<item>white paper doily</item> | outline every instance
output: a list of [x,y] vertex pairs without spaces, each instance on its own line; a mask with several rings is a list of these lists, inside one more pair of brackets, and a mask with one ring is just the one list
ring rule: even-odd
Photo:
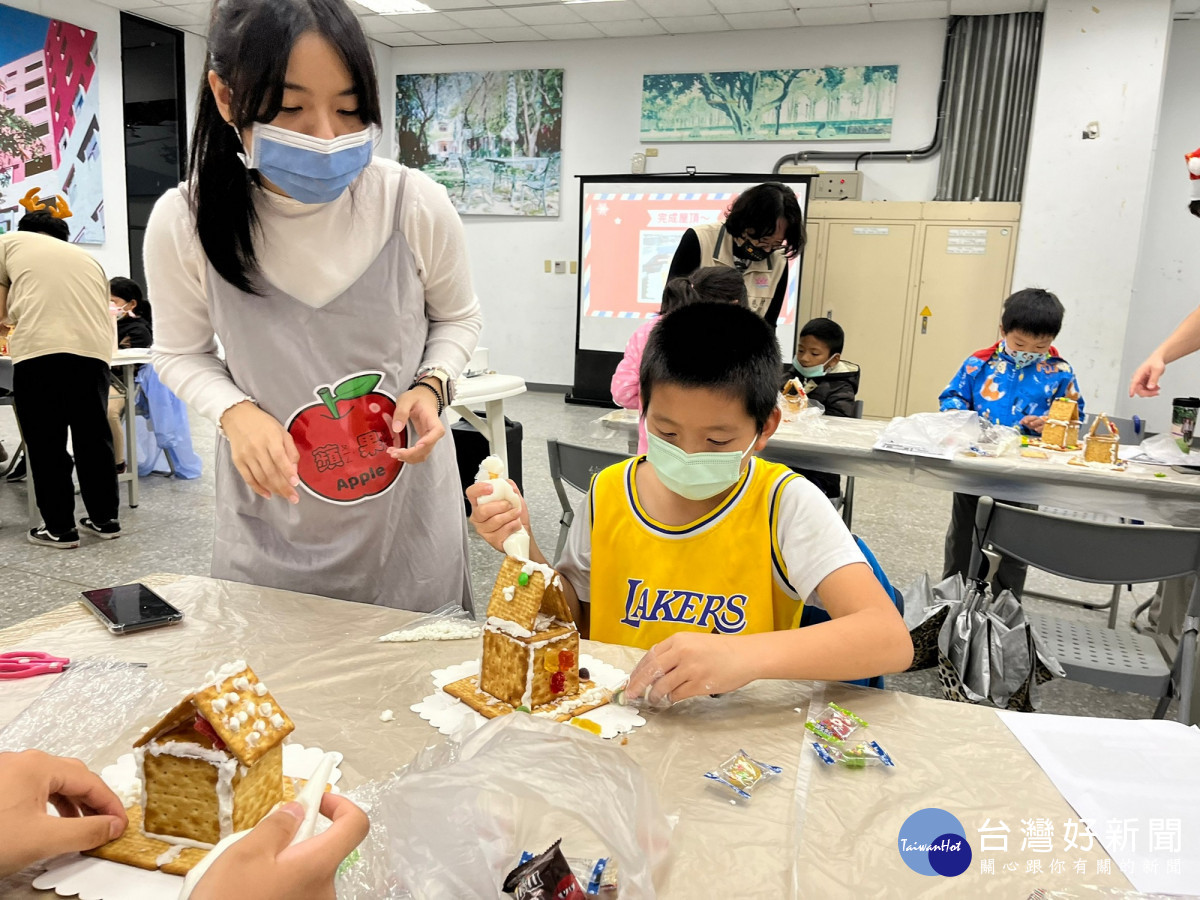
[[[485,717],[441,689],[447,684],[480,673],[480,663],[477,658],[457,665],[433,671],[432,678],[435,691],[410,708],[444,735],[454,734],[465,722],[472,722],[475,729],[488,721]],[[597,724],[601,727],[600,737],[610,739],[632,731],[634,727],[645,724],[645,720],[635,708],[618,706],[610,703],[581,715]],[[580,654],[579,667],[588,669],[591,680],[599,687],[615,690],[627,683],[628,675],[624,671],[585,654]]]
[[[139,868],[105,860],[73,854],[51,861],[50,868],[31,883],[35,889],[54,890],[58,896],[67,897],[77,896],[82,900],[176,900],[183,884],[183,877]],[[140,793],[133,754],[124,754],[100,772],[102,778],[124,801],[133,796],[135,802]],[[286,743],[283,748],[283,775],[294,778],[308,778],[326,753],[322,749]],[[342,773],[336,766],[328,779],[335,793]],[[343,755],[337,753],[339,766]]]

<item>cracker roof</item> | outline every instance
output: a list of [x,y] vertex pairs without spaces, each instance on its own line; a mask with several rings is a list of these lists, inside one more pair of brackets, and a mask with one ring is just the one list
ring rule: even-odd
[[[1111,422],[1105,414],[1100,414],[1093,422],[1088,434],[1088,439],[1092,439],[1104,442],[1119,442],[1119,431],[1115,424]],[[1102,423],[1105,427],[1107,433],[1098,433],[1097,429]]]
[[[244,765],[251,766],[293,731],[295,726],[251,668],[241,660],[217,672],[214,680],[185,697],[134,743],[134,747],[142,746],[199,715],[206,720],[231,753]],[[259,736],[251,739],[251,733]]]
[[[1064,397],[1060,397],[1052,401],[1050,409],[1047,415],[1048,421],[1059,421],[1074,422],[1079,419],[1078,402],[1074,399]],[[1063,404],[1067,406],[1068,410],[1064,412],[1062,408]]]
[[[508,621],[528,631],[533,632],[539,612],[563,623],[573,624],[573,619],[557,574],[552,577],[548,586],[542,567],[534,567],[526,584],[520,585],[520,576],[527,563],[512,556],[506,556],[495,582],[487,610],[488,616]],[[512,600],[506,598],[505,590],[511,587]]]

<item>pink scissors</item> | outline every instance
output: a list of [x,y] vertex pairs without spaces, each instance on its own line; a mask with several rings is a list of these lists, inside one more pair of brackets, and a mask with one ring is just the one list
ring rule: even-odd
[[44,652],[36,651],[12,651],[0,654],[0,680],[11,680],[27,678],[45,674],[62,673],[70,663],[69,659],[56,657]]

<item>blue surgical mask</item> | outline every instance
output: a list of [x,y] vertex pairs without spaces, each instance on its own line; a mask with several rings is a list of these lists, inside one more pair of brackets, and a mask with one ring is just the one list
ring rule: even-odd
[[813,379],[825,374],[825,368],[824,364],[820,364],[812,366],[804,366],[799,363],[798,359],[793,361],[793,366],[800,375],[807,379]]
[[647,458],[660,481],[671,491],[690,500],[696,501],[708,499],[733,486],[741,476],[741,462],[752,450],[758,436],[745,451],[729,451],[705,452],[690,454],[651,433],[647,433],[648,449]]
[[1013,358],[1016,368],[1020,369],[1036,363],[1046,358],[1047,354],[1043,352],[1025,351],[1019,351],[1011,349],[1006,343],[1003,346],[1004,351]]
[[361,131],[330,139],[321,139],[256,121],[251,128],[252,144],[250,154],[241,156],[247,168],[256,170],[291,197],[305,204],[325,203],[337,199],[370,163],[377,131],[374,124]]

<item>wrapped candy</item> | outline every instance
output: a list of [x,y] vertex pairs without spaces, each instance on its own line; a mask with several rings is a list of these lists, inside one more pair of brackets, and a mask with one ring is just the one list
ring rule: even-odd
[[872,766],[895,767],[891,758],[876,741],[850,741],[832,745],[822,741],[815,741],[811,744],[819,759],[827,765],[838,765],[850,768],[864,768]]
[[818,717],[808,719],[805,726],[812,733],[830,743],[836,743],[846,740],[860,727],[866,727],[867,722],[847,709],[831,702]]
[[753,793],[764,781],[782,774],[782,768],[752,759],[743,749],[739,751],[703,776],[731,790],[739,797],[746,800],[750,799]]

